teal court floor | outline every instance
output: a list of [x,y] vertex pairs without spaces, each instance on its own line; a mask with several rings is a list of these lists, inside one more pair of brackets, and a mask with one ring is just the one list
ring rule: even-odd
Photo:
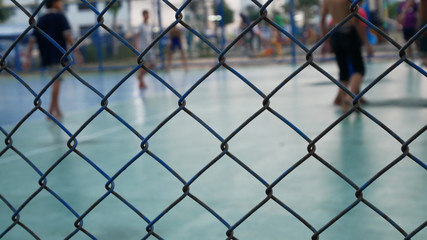
[[[177,110],[179,98],[152,77],[147,77],[147,90],[139,91],[134,75],[112,94],[108,101],[108,107],[143,137],[150,136],[148,148],[153,155],[141,154],[141,139],[126,127],[110,113],[103,111],[78,134],[76,150],[82,155],[69,151],[67,144],[70,136],[38,110],[32,115],[12,134],[13,145],[32,163],[33,167],[11,149],[4,152],[6,136],[33,107],[34,97],[17,81],[2,72],[0,79],[0,148],[0,194],[10,205],[0,199],[0,233],[3,239],[34,239],[23,227],[16,225],[7,231],[12,224],[13,209],[20,209],[18,220],[41,238],[51,240],[64,239],[76,230],[75,223],[79,216],[83,216],[82,227],[96,239],[141,239],[147,236],[147,222],[115,195],[107,194],[106,183],[125,165],[135,159],[114,181],[114,191],[140,212],[149,221],[154,222],[154,232],[164,239],[226,239],[227,225],[234,228],[233,234],[238,240],[310,239],[314,232],[323,229],[319,239],[332,240],[393,240],[404,239],[404,234],[400,232],[364,202],[360,202],[326,229],[324,227],[357,200],[355,188],[313,156],[301,163],[273,187],[273,195],[308,223],[311,229],[271,198],[254,212],[247,215],[266,198],[266,185],[274,182],[307,154],[308,141],[270,111],[264,111],[228,140],[228,151],[252,171],[247,171],[229,155],[224,155],[197,178],[199,172],[222,153],[221,141],[186,112],[180,111],[151,136],[156,127]],[[375,175],[402,155],[402,144],[372,120],[363,114],[354,112],[316,142],[316,154],[360,188],[366,185]],[[406,156],[363,190],[363,198],[389,217],[408,235],[427,222],[427,131],[409,145],[410,152],[421,164]],[[362,107],[406,142],[427,124],[427,78],[403,63],[386,76],[364,96],[370,102]],[[220,69],[213,73],[186,97],[186,108],[203,121],[224,140],[263,106],[261,96],[228,70]],[[338,88],[310,65],[270,98],[270,107],[311,140],[315,139],[344,113],[332,103]],[[70,75],[66,75],[62,83],[60,104],[65,115],[60,123],[72,134],[76,133],[82,125],[101,108],[101,98]],[[232,66],[266,95],[298,67],[288,65],[265,66]],[[168,73],[156,72],[182,95],[209,70],[204,68],[189,71],[173,70]],[[105,95],[125,76],[125,71],[97,73],[81,73],[82,78]],[[365,87],[390,66],[393,62],[376,62],[367,64]],[[46,186],[65,202],[68,208],[46,189],[39,191],[40,173],[45,173],[63,154],[68,154],[46,177]],[[22,75],[23,79],[38,93],[48,81],[44,75]],[[188,195],[182,199],[184,183],[193,180],[188,191],[219,216],[223,222]],[[337,76],[337,68],[333,62],[320,65],[333,76]],[[427,240],[427,228],[423,227],[411,240]],[[91,239],[87,234],[77,231],[70,239]],[[42,107],[48,108],[50,91],[42,97]],[[166,213],[165,209],[178,200],[177,204]],[[157,239],[151,235],[146,239]]]

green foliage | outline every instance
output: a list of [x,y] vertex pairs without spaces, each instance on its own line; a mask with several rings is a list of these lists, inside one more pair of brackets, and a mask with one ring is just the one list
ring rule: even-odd
[[119,9],[120,11],[121,5],[121,1],[116,1],[111,7],[109,11],[113,16],[117,16]]
[[254,6],[251,5],[246,7],[246,11],[247,17],[248,17],[250,21],[254,21],[255,20],[260,16],[260,12],[259,8],[258,8]]
[[388,9],[389,17],[392,19],[397,19],[398,11],[398,9],[400,2],[393,2],[395,3],[391,3],[388,7]]
[[319,4],[319,0],[298,0],[300,1],[295,1],[297,2],[296,6],[298,9],[308,7],[310,7],[314,5],[318,5]]
[[13,9],[8,8],[4,8],[3,4],[3,0],[0,0],[0,23],[6,21],[13,13]]

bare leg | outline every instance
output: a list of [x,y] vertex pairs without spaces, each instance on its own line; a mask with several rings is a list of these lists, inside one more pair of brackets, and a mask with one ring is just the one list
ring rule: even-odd
[[[338,88],[338,93],[334,101],[334,104],[340,106],[341,104],[344,100],[345,94],[344,90],[343,90],[340,88]],[[341,81],[340,83],[346,87],[348,86],[348,81]]]
[[58,80],[52,84],[52,86],[51,101],[49,109],[49,113],[54,117],[58,119],[62,118],[62,113],[59,107],[59,99],[60,85],[60,81]]
[[169,71],[171,66],[172,59],[172,55],[173,53],[171,49],[170,48],[167,54],[167,60],[166,67],[166,71]]
[[412,45],[409,45],[407,49],[407,57],[409,58],[413,58],[413,52],[412,47],[413,49]]
[[183,49],[180,50],[181,54],[181,57],[183,64],[185,70],[188,71],[187,61],[185,53]]
[[145,89],[146,87],[144,80],[144,76],[146,73],[147,72],[143,69],[140,69],[138,72],[138,76],[137,76],[139,83],[139,88],[141,89]]
[[[360,91],[360,87],[363,80],[363,75],[359,73],[354,73],[350,78],[350,91],[354,94],[358,94]],[[353,98],[350,96],[344,93],[344,98],[341,104],[341,107],[343,111],[347,111],[351,106],[353,101]]]

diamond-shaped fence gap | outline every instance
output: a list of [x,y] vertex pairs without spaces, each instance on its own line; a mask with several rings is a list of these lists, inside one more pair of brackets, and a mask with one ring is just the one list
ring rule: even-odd
[[[211,76],[186,98],[187,108],[203,120],[216,131],[221,135],[226,135],[232,132],[247,119],[262,107],[262,98],[254,91],[244,83],[240,79],[229,73],[224,73],[231,78],[225,81],[221,80],[217,80],[217,76],[213,75]],[[212,92],[212,88],[218,89]],[[212,106],[207,109],[206,106]]]
[[[355,239],[377,239],[381,240],[392,239],[404,239],[403,234],[400,232],[390,224],[382,217],[373,211],[361,202],[351,210],[337,221],[320,234],[320,239],[344,239],[350,236]],[[363,221],[359,220],[363,217]]]
[[160,235],[164,239],[193,239],[202,238],[208,240],[225,239],[226,235],[227,227],[204,208],[194,201],[194,200],[187,196],[186,198],[181,201],[157,222],[154,225],[154,231]]
[[333,129],[323,138],[316,143],[316,153],[331,164],[337,169],[359,186],[361,186],[378,172],[389,164],[397,157],[401,155],[401,144],[389,134],[369,119],[362,115],[356,115],[343,120],[338,126]]
[[195,120],[184,112],[180,112],[160,129],[152,138],[148,140],[149,149],[185,179],[188,180],[213,159],[221,152],[220,147],[221,142],[212,134]]
[[[65,158],[61,163],[54,168],[47,177],[48,183],[46,184],[56,192],[80,214],[81,214],[94,202],[107,191],[104,186],[108,180],[85,160],[75,153],[73,152]],[[93,158],[88,160],[94,160]]]
[[234,230],[234,235],[239,239],[311,239],[313,232],[296,218],[271,199]]
[[[265,192],[266,187],[261,182],[228,156],[223,156],[208,169],[194,182],[190,186],[190,192],[210,207],[226,221],[232,225],[245,215],[266,197]],[[240,161],[245,162],[245,159],[241,158]]]
[[146,233],[145,228],[147,223],[121,201],[111,194],[94,208],[88,215],[83,218],[83,227],[98,239],[133,239],[137,236],[142,236]]
[[[273,189],[273,194],[280,200],[303,218],[316,229],[320,229],[324,224],[337,215],[344,209],[355,201],[354,193],[355,189],[331,170],[314,158],[310,157],[281,180]],[[312,199],[309,201],[304,201],[304,199]]]
[[157,216],[173,202],[182,195],[182,191],[183,183],[173,175],[162,165],[147,153],[145,153],[140,157],[131,165],[114,181],[115,185],[115,191],[123,197],[142,213],[146,217],[151,220],[155,219]]
[[[412,231],[425,221],[427,214],[422,209],[427,209],[427,193],[424,184],[427,180],[427,175],[424,169],[420,168],[418,164],[414,162],[408,157],[406,157],[389,170],[382,175],[363,192],[364,198],[377,207],[400,225],[404,229],[409,233]],[[402,200],[406,204],[401,204]]]
[[[68,234],[68,232],[73,230],[76,217],[59,201],[55,197],[45,190],[42,190],[24,207],[20,213],[20,219],[26,226],[37,234],[41,239],[50,238],[50,237],[58,239],[65,238]],[[23,237],[19,238],[23,240]]]
[[[341,113],[339,108],[333,108],[333,97],[338,91],[338,87],[334,84],[330,84],[329,79],[318,73],[318,78],[315,77],[316,81],[310,80],[305,80],[312,78],[310,71],[308,70],[313,68],[309,66],[304,70],[297,75],[283,86],[277,93],[270,98],[270,107],[291,122],[296,124],[298,128],[311,138],[319,134],[338,118],[339,114]],[[316,120],[316,124],[312,124],[314,119]]]
[[271,183],[287,169],[304,156],[307,152],[307,141],[285,123],[267,111],[265,111],[251,122],[229,141],[229,151],[239,158],[253,170],[268,182]]
[[[126,162],[133,158],[137,154],[142,151],[140,144],[142,140],[124,125],[119,121],[108,113],[104,111],[97,116],[76,138],[78,142],[77,150],[81,152],[105,172],[110,176],[123,166]],[[107,144],[108,148],[105,147]]]

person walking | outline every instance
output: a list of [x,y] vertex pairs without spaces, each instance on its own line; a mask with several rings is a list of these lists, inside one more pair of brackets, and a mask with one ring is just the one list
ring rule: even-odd
[[[150,15],[149,10],[143,10],[142,12],[143,22],[138,26],[134,41],[137,48],[141,52],[145,50],[149,46],[153,40],[153,26],[149,23]],[[143,57],[144,65],[148,68],[153,68],[155,65],[155,61],[156,57],[155,54],[154,49],[150,49]],[[137,78],[139,82],[139,89],[145,89],[146,85],[144,80],[144,76],[148,72],[141,68],[138,73]]]
[[[71,27],[66,17],[63,12],[63,4],[61,0],[47,0],[44,5],[47,9],[46,13],[39,18],[36,25],[36,30],[34,30],[30,38],[27,50],[26,57],[23,67],[24,71],[28,71],[30,67],[32,59],[31,57],[34,46],[37,43],[41,59],[41,66],[52,76],[56,75],[62,68],[60,61],[63,55],[61,51],[44,36],[40,33],[39,29],[48,35],[63,49],[67,49],[67,42],[70,46],[74,45],[74,40],[71,33]],[[51,100],[48,112],[56,119],[61,119],[63,115],[59,105],[59,95],[62,78],[61,76],[55,80],[52,85]],[[74,48],[74,53],[78,64],[82,64],[83,60],[82,56],[78,48]]]
[[[417,18],[418,4],[414,1],[416,0],[407,0],[399,4],[398,11],[398,21],[402,26],[402,28],[403,36],[406,42],[408,41],[416,34],[417,30]],[[408,55],[409,57],[413,57],[413,53],[412,46],[409,46],[407,50],[408,51]]]
[[[360,92],[360,88],[365,72],[365,68],[362,53],[362,46],[365,46],[369,56],[373,56],[373,49],[369,42],[365,28],[360,20],[353,18],[340,27],[330,38],[332,49],[335,55],[339,70],[339,80],[344,86],[349,87],[350,91],[356,95]],[[345,19],[350,13],[351,3],[347,0],[324,0],[321,9],[320,27],[323,35],[326,35],[328,27],[326,22],[326,18],[329,13],[332,17],[332,25],[335,26]],[[340,88],[334,103],[341,106],[342,110],[344,111],[348,110],[353,99]],[[350,66],[352,66],[352,73],[350,73]]]

